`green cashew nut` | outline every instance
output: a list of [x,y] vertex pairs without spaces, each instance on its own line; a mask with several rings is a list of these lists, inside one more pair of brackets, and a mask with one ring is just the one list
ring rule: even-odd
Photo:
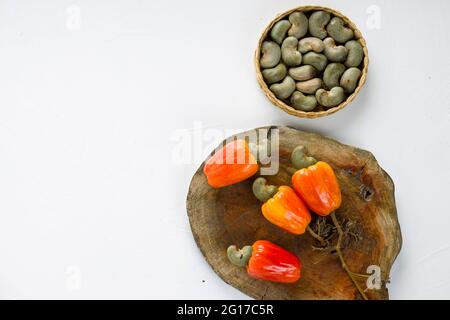
[[324,44],[322,40],[314,37],[306,37],[308,38],[304,38],[299,41],[298,48],[301,53],[305,53],[311,51],[318,53],[322,52],[324,49]]
[[348,53],[348,49],[345,47],[341,45],[337,46],[334,39],[330,37],[327,38],[323,40],[324,46],[324,53],[327,58],[331,61],[336,62],[340,62],[345,61],[346,58]]
[[298,39],[304,37],[308,30],[308,19],[303,12],[295,12],[289,15],[289,20],[292,25],[288,31],[288,35],[296,37]]
[[297,38],[296,38],[292,36],[288,36],[283,42],[281,47],[281,51],[282,59],[287,66],[297,66],[301,64],[302,60],[302,54],[298,51],[297,50],[298,42]]
[[286,36],[287,31],[291,28],[291,23],[287,20],[279,20],[273,27],[270,34],[273,40],[279,44],[280,46]]
[[306,81],[297,82],[296,85],[297,90],[303,93],[308,94],[315,94],[316,91],[322,87],[322,79],[318,78],[314,78]]
[[346,93],[353,93],[357,85],[359,79],[362,73],[360,69],[353,67],[351,67],[345,71],[340,80],[340,86],[344,89]]
[[281,49],[279,45],[274,42],[270,41],[264,41],[261,47],[261,51],[262,55],[260,60],[260,64],[262,68],[271,68],[275,66],[280,62],[281,56]]
[[287,74],[287,69],[286,67],[282,62],[275,67],[262,70],[262,74],[264,79],[265,79],[266,83],[270,84],[278,82],[285,78]]
[[308,65],[314,66],[317,70],[321,71],[326,67],[327,63],[327,59],[325,55],[313,52],[307,52],[303,57],[303,64]]
[[319,89],[316,93],[315,95],[317,100],[322,106],[327,107],[333,107],[339,105],[343,100],[344,102],[345,96],[344,89],[341,87],[335,87],[328,91],[327,91],[323,89]]
[[343,73],[345,72],[346,68],[343,64],[339,63],[331,63],[329,64],[328,64],[323,74],[323,81],[326,87],[330,89],[334,87],[340,86],[339,85],[339,81]]
[[314,157],[308,156],[307,155],[307,150],[305,146],[300,145],[295,148],[291,154],[291,162],[295,168],[299,170],[300,169],[308,167],[316,163],[317,161]]
[[291,99],[291,103],[292,105],[295,109],[307,112],[312,111],[317,105],[317,101],[314,95],[305,95],[298,91],[296,91],[292,94]]
[[345,61],[345,65],[348,67],[358,67],[360,64],[363,58],[364,54],[362,46],[357,40],[351,40],[346,43],[345,46],[348,50],[348,55]]
[[227,256],[230,262],[235,265],[239,267],[246,267],[250,258],[251,258],[252,252],[252,246],[245,246],[241,249],[238,250],[236,246],[232,245],[227,248]]
[[294,79],[298,81],[303,81],[311,79],[315,77],[317,73],[317,71],[313,66],[307,65],[306,65],[294,68],[290,68],[288,72],[290,76]]
[[342,43],[344,43],[349,40],[353,38],[354,35],[353,30],[344,26],[344,22],[341,18],[337,17],[333,17],[329,23],[327,27],[327,31],[330,36],[336,41]]
[[256,198],[262,202],[265,202],[271,198],[277,193],[278,189],[276,186],[267,184],[267,180],[262,177],[260,177],[256,179],[255,180],[252,187],[253,192]]
[[309,31],[311,35],[320,39],[324,39],[327,35],[327,30],[326,32],[325,27],[330,20],[331,17],[329,13],[324,11],[317,11],[312,14],[311,15],[309,19]]
[[280,99],[285,99],[287,98],[294,92],[295,88],[295,82],[291,77],[287,76],[281,83],[271,84],[270,89],[275,95],[277,97]]

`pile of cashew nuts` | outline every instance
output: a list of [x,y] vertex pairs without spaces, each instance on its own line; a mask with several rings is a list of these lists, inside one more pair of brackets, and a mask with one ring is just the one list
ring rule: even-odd
[[364,55],[363,48],[359,41],[355,39],[353,30],[347,26],[341,18],[324,11],[315,11],[310,14],[297,11],[290,14],[288,18],[276,22],[270,31],[266,40],[262,43],[260,65],[263,78],[276,97],[298,110],[307,112],[319,109],[335,107],[344,101],[355,89],[361,76],[361,66]]

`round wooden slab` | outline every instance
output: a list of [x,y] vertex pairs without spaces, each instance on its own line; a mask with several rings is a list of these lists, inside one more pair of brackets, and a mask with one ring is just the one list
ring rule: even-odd
[[[195,241],[206,259],[216,273],[226,282],[250,296],[257,299],[360,299],[361,297],[348,276],[342,268],[338,256],[332,250],[324,251],[314,250],[312,246],[317,244],[309,234],[297,236],[290,234],[271,224],[261,215],[261,203],[252,195],[252,178],[240,183],[219,189],[212,188],[207,184],[202,165],[193,176],[187,198],[187,210]],[[309,154],[320,160],[326,161],[334,168],[340,184],[343,198],[342,205],[335,213],[342,225],[352,225],[352,232],[357,238],[347,234],[342,249],[344,257],[349,267],[353,272],[365,274],[368,266],[375,265],[381,268],[383,283],[381,289],[369,289],[365,292],[370,299],[388,299],[388,291],[385,284],[388,280],[391,267],[401,248],[401,234],[397,216],[394,195],[394,185],[390,177],[379,165],[371,153],[316,134],[304,132],[289,127],[276,127],[279,131],[280,158],[279,162],[280,168],[277,175],[267,177],[270,183],[278,185],[290,185],[291,173],[293,169],[289,160],[291,151],[299,144],[306,146]],[[236,267],[227,260],[226,250],[229,245],[234,244],[240,247],[262,239],[272,241],[299,256],[303,264],[302,277],[296,284],[282,284],[252,279],[248,276],[245,269]],[[359,283],[362,288],[366,288],[366,279],[360,277]],[[337,235],[331,239],[335,242]]]

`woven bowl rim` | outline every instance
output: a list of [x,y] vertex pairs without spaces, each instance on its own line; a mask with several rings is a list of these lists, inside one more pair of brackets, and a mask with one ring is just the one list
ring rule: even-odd
[[[342,109],[354,100],[356,96],[364,85],[367,77],[369,60],[368,51],[366,42],[357,26],[347,17],[340,12],[334,9],[328,7],[311,5],[301,6],[289,10],[277,15],[265,28],[260,37],[255,51],[254,60],[256,71],[256,75],[258,83],[266,96],[274,105],[291,115],[303,118],[318,118],[332,114]],[[295,109],[276,97],[269,88],[263,78],[259,61],[260,61],[260,50],[263,42],[267,37],[268,33],[272,28],[276,22],[286,17],[290,14],[296,11],[318,11],[320,10],[328,12],[340,18],[354,31],[355,39],[359,41],[363,48],[364,55],[362,73],[355,91],[343,102],[336,106],[323,111],[315,111],[307,112]]]

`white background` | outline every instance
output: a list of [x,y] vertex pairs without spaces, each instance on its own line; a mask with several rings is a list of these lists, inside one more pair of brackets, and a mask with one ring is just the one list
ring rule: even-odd
[[[202,161],[198,148],[206,154],[222,137],[207,138],[207,130],[225,134],[268,124],[290,125],[327,135],[346,143],[372,151],[396,184],[396,198],[403,236],[403,247],[391,273],[390,295],[394,299],[450,298],[450,211],[449,207],[450,153],[450,65],[448,61],[450,46],[450,1],[318,1],[345,13],[359,26],[368,43],[370,62],[368,81],[355,102],[333,116],[316,120],[299,119],[285,114],[270,104],[257,85],[253,65],[253,53],[261,31],[277,13],[307,3],[300,1],[223,0],[159,1],[128,0],[114,1],[22,1],[0,1],[0,298],[14,299],[21,298],[186,298],[239,299],[248,297],[221,281],[203,259],[191,235],[185,208],[185,199],[190,178]],[[195,154],[182,162],[172,157],[181,145]],[[380,9],[380,30],[366,23]],[[179,139],[185,133],[198,144],[192,147]]]

